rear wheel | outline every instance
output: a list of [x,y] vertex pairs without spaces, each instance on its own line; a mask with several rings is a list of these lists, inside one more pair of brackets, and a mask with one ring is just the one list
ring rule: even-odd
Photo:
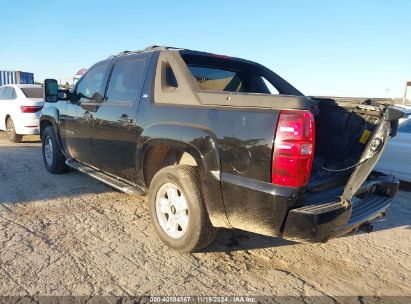
[[65,163],[65,158],[58,146],[57,139],[53,127],[47,127],[44,132],[42,136],[42,149],[43,161],[46,168],[50,173],[56,174],[65,172],[68,170],[68,166]]
[[213,227],[209,219],[201,189],[197,167],[182,165],[177,165],[164,168],[155,174],[150,184],[149,199],[150,215],[155,229],[161,240],[172,249],[183,252],[191,252],[196,251],[208,245],[214,240],[216,233],[216,228]]
[[18,143],[22,141],[22,135],[18,135],[16,132],[13,120],[12,121],[11,117],[8,117],[6,123],[6,129],[8,136],[8,137],[11,142]]

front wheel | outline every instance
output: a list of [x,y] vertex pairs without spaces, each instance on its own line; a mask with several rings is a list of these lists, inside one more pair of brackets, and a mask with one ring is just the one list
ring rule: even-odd
[[16,133],[15,126],[13,120],[9,117],[6,122],[6,130],[10,141],[16,143],[20,143],[22,140],[23,135],[19,135]]
[[196,251],[207,246],[214,240],[216,233],[216,229],[212,225],[209,218],[202,193],[197,167],[182,165],[176,165],[163,168],[155,174],[150,184],[149,199],[150,215],[155,229],[161,240],[167,245],[173,249],[182,252],[191,252]]
[[42,136],[42,149],[43,161],[46,168],[50,173],[56,174],[65,172],[68,170],[68,166],[65,163],[65,158],[58,146],[57,139],[53,127],[47,127],[44,132]]

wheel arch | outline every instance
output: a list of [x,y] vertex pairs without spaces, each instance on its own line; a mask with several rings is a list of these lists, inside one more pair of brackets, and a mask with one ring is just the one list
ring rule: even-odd
[[57,135],[58,133],[59,135],[59,128],[58,124],[59,116],[58,110],[55,108],[50,108],[44,107],[40,118],[40,137],[42,138],[44,131],[48,126],[52,126]]
[[[205,202],[211,221],[215,227],[229,227],[224,205],[220,184],[220,158],[217,140],[211,130],[196,125],[175,123],[162,123],[150,126],[145,129],[141,136],[141,143],[138,148],[139,150],[137,162],[137,168],[140,168],[138,174],[138,180],[148,189],[150,180],[158,170],[174,163],[170,163],[169,155],[178,151],[178,156],[185,157],[182,162],[180,157],[178,164],[194,165],[199,168],[201,184]],[[155,162],[157,167],[148,174],[147,161],[153,151],[159,153],[161,156],[159,160]],[[171,157],[171,161],[176,160],[176,158]]]
[[54,131],[56,135],[58,147],[62,152],[64,154],[65,154],[61,141],[60,136],[59,117],[59,113],[57,109],[53,107],[49,108],[45,107],[41,115],[39,124],[40,126],[40,136],[41,140],[42,140],[45,129],[50,126],[53,127]]
[[198,167],[201,171],[205,168],[202,163],[200,154],[196,149],[177,141],[165,141],[161,139],[152,139],[147,142],[142,151],[143,155],[141,165],[145,188],[149,188],[152,179],[157,172],[165,167],[173,165],[188,165]]

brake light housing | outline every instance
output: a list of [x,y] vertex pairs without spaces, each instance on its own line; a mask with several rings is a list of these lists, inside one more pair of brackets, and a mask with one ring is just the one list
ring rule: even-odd
[[307,184],[310,176],[314,155],[315,133],[315,126],[313,114],[309,111],[303,110],[284,110],[280,112],[273,146],[271,175],[272,179],[272,184],[290,187],[301,187]]
[[42,106],[21,106],[20,108],[22,113],[35,113],[41,110],[42,110]]

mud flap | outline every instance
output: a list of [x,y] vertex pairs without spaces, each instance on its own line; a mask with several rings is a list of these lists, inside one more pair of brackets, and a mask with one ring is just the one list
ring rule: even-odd
[[368,177],[372,171],[382,154],[390,136],[395,136],[399,118],[403,117],[404,113],[400,109],[389,106],[385,110],[379,122],[370,138],[366,147],[361,156],[358,164],[351,175],[347,183],[341,196],[341,203],[344,207],[348,207],[351,203],[353,197],[357,192]]

